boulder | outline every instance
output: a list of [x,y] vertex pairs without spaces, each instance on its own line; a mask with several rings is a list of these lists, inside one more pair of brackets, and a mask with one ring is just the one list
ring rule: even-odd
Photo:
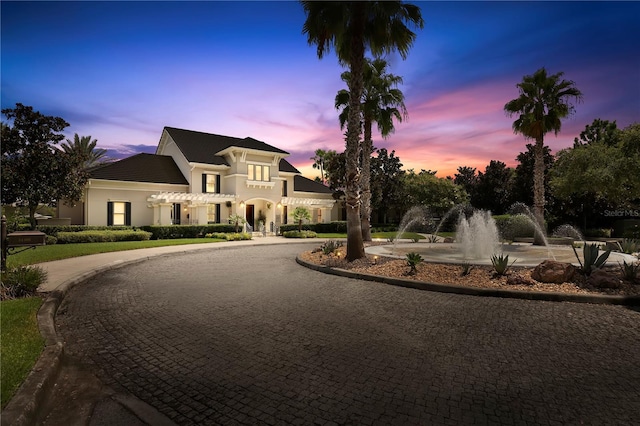
[[454,239],[450,237],[446,237],[445,239],[444,237],[444,243],[453,243],[454,241]]
[[522,285],[531,286],[535,285],[535,281],[534,281],[530,278],[526,276],[516,273],[517,274],[512,274],[508,276],[507,280],[507,284],[510,285]]
[[536,281],[544,283],[555,283],[559,284],[571,281],[576,271],[576,267],[569,263],[552,260],[545,260],[533,269],[531,276]]
[[621,285],[621,281],[619,277],[612,273],[601,269],[597,269],[592,272],[587,280],[587,283],[592,286],[598,288],[618,289]]

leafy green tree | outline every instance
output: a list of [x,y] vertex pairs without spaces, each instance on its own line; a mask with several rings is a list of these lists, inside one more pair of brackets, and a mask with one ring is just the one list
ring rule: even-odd
[[301,233],[302,229],[302,226],[303,220],[310,221],[311,219],[311,214],[307,208],[299,206],[300,207],[296,207],[292,213],[292,218],[295,219],[293,220],[298,222],[298,229]]
[[395,157],[395,151],[388,153],[387,149],[383,148],[377,150],[377,157],[371,158],[371,189],[372,197],[371,201],[372,209],[378,213],[378,217],[383,223],[387,223],[389,212],[393,209],[398,209],[403,203],[402,178],[405,172],[402,169],[402,164],[399,157]]
[[462,187],[456,184],[450,179],[436,177],[434,174],[424,170],[419,173],[415,173],[414,169],[409,169],[402,177],[405,205],[406,210],[413,206],[421,205],[427,207],[433,214],[443,216],[453,205],[468,203],[468,196]]
[[457,168],[457,172],[454,176],[453,183],[460,185],[471,197],[475,192],[478,181],[477,171],[474,167],[465,166],[461,166]]
[[504,214],[512,204],[512,188],[514,171],[504,163],[492,159],[483,172],[478,172],[478,182],[475,189],[474,195],[471,199],[471,203],[474,207],[486,210],[490,210],[493,214]]
[[616,121],[610,122],[607,120],[595,119],[591,125],[586,125],[585,130],[581,132],[579,136],[574,139],[574,147],[576,146],[594,143],[604,143],[605,145],[612,146],[617,144],[620,136],[620,132],[617,128]]
[[307,35],[307,40],[310,45],[317,45],[317,54],[320,59],[333,47],[341,64],[348,65],[351,76],[348,86],[350,91],[349,112],[347,123],[347,130],[345,156],[346,161],[345,192],[347,211],[347,246],[346,260],[352,261],[365,256],[360,219],[360,174],[358,165],[361,147],[362,118],[361,107],[365,53],[367,49],[376,57],[397,51],[404,60],[417,35],[406,26],[406,22],[421,29],[424,24],[419,7],[399,1],[346,1],[342,2],[320,1],[301,1],[306,17],[303,27],[303,33]]
[[[545,204],[544,183],[545,166],[544,161],[544,137],[547,133],[552,131],[557,135],[561,129],[562,119],[570,115],[575,109],[570,100],[580,101],[582,97],[581,91],[576,88],[574,82],[569,80],[561,80],[564,73],[560,72],[549,76],[545,68],[541,68],[532,75],[524,76],[523,81],[515,85],[519,90],[519,97],[508,102],[504,105],[504,110],[509,117],[517,115],[517,119],[513,123],[513,129],[516,134],[522,134],[525,138],[535,140],[534,153],[533,210],[537,220],[542,228],[544,224],[544,208]],[[535,244],[543,244],[542,236],[536,236]]]
[[97,166],[107,161],[106,155],[107,151],[105,149],[97,148],[97,139],[91,140],[91,136],[85,136],[81,137],[76,133],[73,141],[68,139],[63,143],[61,144],[62,150],[71,155],[76,155],[82,159],[83,159],[83,168],[88,169]]
[[575,197],[601,202],[621,208],[636,207],[640,201],[640,124],[634,124],[623,130],[620,134],[618,143],[611,145],[604,141],[576,145],[572,148],[565,149],[558,152],[554,166],[551,171],[551,178],[550,185],[555,196],[565,200]]
[[2,204],[14,203],[28,208],[31,226],[35,228],[35,213],[40,204],[49,205],[63,199],[68,203],[73,204],[81,199],[88,177],[82,166],[82,159],[74,153],[68,153],[54,146],[64,138],[62,132],[69,124],[60,117],[46,116],[18,102],[15,108],[2,109],[2,112],[13,124],[2,124],[2,154],[1,163],[2,185]]
[[[403,94],[396,86],[402,83],[402,78],[386,72],[388,63],[385,59],[377,58],[372,60],[367,58],[365,63],[362,98],[362,108],[364,131],[364,138],[362,143],[360,184],[362,192],[361,223],[363,241],[371,241],[370,223],[371,215],[371,177],[370,170],[371,156],[374,150],[372,138],[372,126],[375,121],[382,137],[386,139],[395,129],[393,121],[394,117],[400,123],[407,115]],[[350,92],[342,88],[337,94],[335,100],[335,107],[342,110],[339,116],[340,125],[343,129],[348,119]],[[340,77],[348,84],[351,79],[350,72],[346,71]]]

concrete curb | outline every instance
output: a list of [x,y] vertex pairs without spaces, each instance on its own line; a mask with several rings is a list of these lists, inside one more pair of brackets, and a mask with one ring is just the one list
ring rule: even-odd
[[489,297],[513,298],[517,299],[564,302],[617,305],[630,306],[640,306],[640,296],[620,296],[573,294],[554,292],[539,292],[515,290],[493,289],[476,288],[445,284],[441,284],[405,279],[387,277],[355,272],[339,268],[334,268],[310,263],[297,256],[295,261],[301,265],[320,272],[344,277],[370,281],[374,281],[396,286],[437,292]]
[[[183,254],[196,250],[218,250],[237,247],[247,247],[283,244],[290,241],[283,242],[243,244],[239,245],[234,244],[218,243],[214,246],[203,248],[196,245],[191,249],[186,245],[184,250],[167,253],[152,254],[128,261],[116,261],[80,274],[63,282],[54,290],[50,292],[38,311],[37,316],[39,331],[45,341],[45,348],[26,379],[2,411],[2,424],[17,426],[24,426],[36,424],[38,417],[38,408],[43,406],[47,397],[52,391],[61,370],[64,353],[64,343],[57,333],[55,325],[55,316],[64,298],[72,288],[106,271],[145,261],[154,258]],[[140,419],[155,419],[154,423],[162,417],[150,415],[151,408],[141,403],[134,403],[131,398],[122,397],[118,402],[129,409]],[[304,240],[294,240],[293,243],[313,243],[324,239],[306,239]]]

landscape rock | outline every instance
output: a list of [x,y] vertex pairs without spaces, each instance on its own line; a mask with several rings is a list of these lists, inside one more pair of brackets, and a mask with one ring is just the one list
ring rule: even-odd
[[444,243],[453,243],[454,241],[454,239],[450,237],[446,237],[445,239],[444,237]]
[[528,277],[520,274],[512,274],[507,277],[507,284],[510,285],[522,285],[531,286],[535,285],[535,281]]
[[597,288],[606,288],[615,289],[619,288],[622,284],[620,278],[616,275],[610,272],[601,269],[597,269],[591,273],[587,281],[587,283]]
[[576,267],[569,263],[552,260],[545,260],[532,270],[531,277],[536,281],[544,283],[554,283],[559,284],[571,281],[576,271]]

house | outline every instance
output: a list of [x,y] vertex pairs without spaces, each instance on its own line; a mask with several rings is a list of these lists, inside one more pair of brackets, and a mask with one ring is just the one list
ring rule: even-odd
[[312,222],[328,222],[339,218],[340,212],[329,188],[305,177],[285,159],[290,153],[250,137],[243,139],[169,127],[164,127],[155,155],[142,153],[91,170],[83,201],[76,207],[59,206],[58,217],[71,217],[71,224],[102,225],[129,225],[136,226],[151,225],[226,223],[232,214],[242,215],[253,229],[258,230],[261,224],[269,231],[276,226],[292,222],[291,215],[296,206],[305,206],[312,212]]

